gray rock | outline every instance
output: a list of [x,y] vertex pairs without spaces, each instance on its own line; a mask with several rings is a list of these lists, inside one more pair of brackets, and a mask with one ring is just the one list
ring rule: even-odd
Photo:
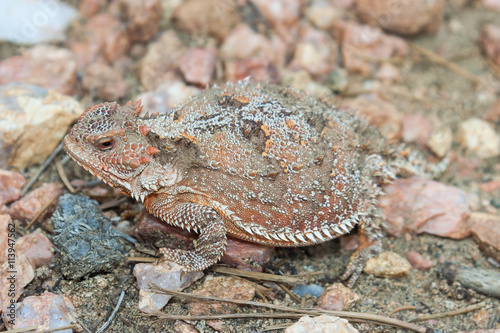
[[53,240],[60,253],[61,270],[64,276],[71,279],[78,279],[88,274],[112,270],[119,262],[128,250],[125,242],[117,231],[111,228],[111,221],[102,214],[97,202],[81,195],[67,194],[59,198],[59,204],[51,219],[54,225],[56,235]]

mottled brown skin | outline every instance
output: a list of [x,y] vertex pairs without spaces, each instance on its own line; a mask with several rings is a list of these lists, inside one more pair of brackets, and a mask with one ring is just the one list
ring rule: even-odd
[[201,270],[217,262],[225,251],[226,235],[261,244],[284,247],[312,245],[342,236],[359,224],[362,245],[353,258],[344,278],[351,276],[350,284],[354,283],[367,259],[380,251],[380,221],[375,206],[380,184],[392,178],[397,158],[396,154],[389,152],[385,143],[376,130],[347,111],[341,111],[292,89],[269,85],[240,83],[208,89],[168,115],[145,117],[138,116],[141,110],[139,104],[120,107],[113,103],[104,103],[88,109],[64,140],[64,146],[69,155],[83,167],[110,185],[143,202],[147,210],[167,223],[200,233],[194,251],[161,248],[164,258],[186,266],[186,270]]

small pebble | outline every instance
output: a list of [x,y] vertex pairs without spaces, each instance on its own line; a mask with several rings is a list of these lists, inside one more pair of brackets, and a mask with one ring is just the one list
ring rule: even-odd
[[376,257],[369,259],[365,265],[364,272],[379,277],[392,278],[402,277],[410,273],[411,268],[411,264],[404,258],[397,254],[393,252],[386,251],[381,253]]
[[316,333],[359,333],[359,331],[352,326],[346,319],[342,319],[338,317],[326,315],[320,315],[322,316],[313,317],[305,316],[301,318],[298,322],[288,327],[285,331],[285,333],[309,333],[307,332]]
[[318,307],[325,310],[334,311],[340,311],[344,310],[348,308],[353,304],[359,301],[359,296],[350,289],[346,287],[340,283],[334,283],[325,290],[320,296],[318,300]]

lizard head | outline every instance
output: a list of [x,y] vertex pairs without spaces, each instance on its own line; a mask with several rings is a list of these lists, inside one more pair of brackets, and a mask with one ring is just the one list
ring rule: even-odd
[[121,107],[115,103],[104,103],[88,108],[81,116],[77,122],[63,140],[64,149],[78,164],[108,184],[119,189],[126,194],[131,194],[131,183],[143,171],[152,160],[151,156],[159,151],[151,146],[146,136],[150,129],[145,126],[138,126],[137,117],[142,109],[140,101],[133,106],[130,102]]

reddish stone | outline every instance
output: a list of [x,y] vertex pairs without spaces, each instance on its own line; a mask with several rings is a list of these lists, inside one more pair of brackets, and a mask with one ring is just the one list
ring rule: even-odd
[[488,24],[483,27],[479,40],[479,43],[489,59],[498,66],[500,66],[500,26],[496,26],[491,24]]
[[220,48],[220,55],[223,60],[234,60],[236,59],[241,60],[255,57],[259,57],[269,59],[269,60],[274,59],[275,56],[272,43],[268,38],[254,31],[246,24],[241,24],[234,28],[225,39]]
[[227,81],[236,82],[244,79],[249,78],[251,82],[259,82],[266,81],[270,83],[279,83],[279,74],[275,65],[269,59],[260,57],[261,58],[252,58],[241,60],[226,61],[225,68],[226,71],[225,76]]
[[483,213],[472,213],[469,220],[472,226],[472,234],[482,251],[489,257],[493,258],[495,261],[500,262],[500,216]]
[[[221,276],[217,277],[207,276],[207,277],[201,286],[196,289],[193,293],[198,295],[209,296],[228,299],[248,300],[249,301],[253,299],[255,295],[255,287],[249,282],[235,277],[227,276]],[[190,315],[197,315],[220,314],[233,312],[237,307],[237,305],[233,303],[221,302],[211,302],[209,308],[205,303],[196,301],[190,303]]]
[[234,3],[216,0],[187,0],[177,7],[173,14],[173,21],[175,26],[180,29],[186,30],[192,34],[201,34],[210,36],[220,40],[224,39],[237,23],[241,20],[238,13],[237,7]]
[[419,33],[426,33],[433,32],[438,29],[442,21],[443,15],[444,0],[428,1],[416,1],[398,2],[395,4],[393,0],[356,0],[356,13],[364,22],[372,25],[376,25],[387,31],[405,35],[413,35]]
[[128,86],[125,80],[116,70],[109,66],[101,63],[93,63],[86,67],[82,80],[82,86],[86,91],[90,91],[99,98],[104,100],[113,101],[126,95],[128,91]]
[[486,182],[479,185],[479,189],[484,192],[486,192],[488,193],[496,191],[500,189],[500,180],[495,180],[487,182]]
[[12,229],[14,225],[10,216],[11,215],[5,214],[0,214],[0,265],[3,264],[7,257],[7,252],[6,252],[8,245],[8,241],[9,237],[12,238],[10,234],[12,234]]
[[388,59],[395,56],[402,56],[407,54],[408,50],[408,46],[404,40],[398,37],[386,35],[379,28],[366,25],[361,25],[351,21],[335,21],[333,31],[335,39],[341,46],[344,67],[351,73],[359,73],[363,75],[368,75],[374,68],[374,64],[365,58]]
[[173,237],[184,245],[191,244],[194,239],[196,239],[196,235],[183,229],[169,225],[158,218],[144,211],[140,217],[134,231],[135,234],[146,241],[153,242],[164,239],[167,237]]
[[160,0],[118,0],[115,5],[119,7],[120,12],[123,22],[126,22],[127,29],[129,36],[130,42],[147,42],[156,35],[159,29],[163,12],[163,8]]
[[186,51],[186,49],[174,30],[166,30],[156,41],[149,44],[147,50],[146,54],[141,61],[140,66],[140,81],[145,90],[152,90],[158,87],[163,81],[172,80],[172,72],[177,69],[181,59]]
[[[15,268],[15,291],[14,295],[10,294],[9,289],[11,289],[9,278],[12,274],[11,272],[12,268],[7,260],[0,265],[0,312],[6,313],[6,306],[17,300],[24,292],[24,287],[32,281],[35,275],[35,269],[31,261],[23,254],[16,255],[14,270]],[[4,317],[4,323],[7,323],[6,317]],[[16,322],[18,322],[18,316],[16,316]]]
[[322,293],[318,299],[318,307],[325,310],[332,311],[340,311],[344,310],[348,308],[354,303],[359,302],[359,296],[350,289],[346,287],[340,283],[335,283],[330,286]]
[[306,2],[302,0],[251,0],[265,19],[282,38],[289,43],[292,43],[295,39],[296,35],[298,31],[299,21],[303,12],[303,8]]
[[118,59],[124,57],[130,49],[130,43],[126,28],[118,19],[108,14],[97,14],[89,19],[81,31],[77,31],[72,35],[80,37],[76,40],[71,40],[67,43],[72,51],[77,55],[78,66],[80,70],[87,65],[96,61],[100,55],[109,63],[113,63]]
[[15,171],[11,171],[0,169],[0,204],[7,204],[18,199],[20,196],[22,188],[26,182],[26,181],[23,175]]
[[449,186],[427,179],[415,177],[404,179],[397,179],[391,184],[383,187],[386,195],[379,197],[379,205],[385,216],[387,223],[386,230],[391,235],[399,236],[407,232],[420,233],[425,232],[435,235],[457,239],[461,239],[470,235],[471,230],[468,218],[470,211],[466,193],[457,187]]
[[415,268],[421,270],[427,270],[431,269],[433,265],[432,261],[415,251],[411,251],[407,253],[407,258],[411,265]]
[[[32,220],[36,213],[52,200],[62,195],[63,186],[59,183],[45,183],[40,187],[32,191],[22,198],[11,205],[9,211],[12,216],[13,217],[21,219]],[[52,214],[58,202],[57,198],[52,203],[39,218],[38,221],[41,222]]]
[[500,122],[500,99],[498,99],[489,109],[485,111],[482,118],[485,120],[493,123]]
[[195,87],[186,85],[183,81],[177,78],[172,78],[164,81],[153,91],[149,91],[136,97],[135,100],[141,99],[145,110],[153,110],[161,114],[168,114],[171,110],[187,100],[190,97],[199,93],[201,90]]
[[322,80],[326,79],[336,66],[337,60],[336,56],[338,52],[336,42],[325,32],[308,27],[300,29],[300,39],[296,46],[293,58],[289,66],[293,70],[297,70],[304,69],[315,78]]
[[241,269],[263,272],[263,265],[268,262],[274,253],[274,247],[266,246],[254,243],[251,243],[229,237],[227,240],[227,246],[221,261],[222,263]]
[[404,141],[409,143],[412,142],[418,143],[421,146],[425,146],[432,134],[433,126],[431,122],[425,116],[418,114],[413,114],[405,116],[402,120],[402,137]]
[[0,62],[0,85],[12,82],[21,82],[34,84],[48,89],[52,89],[63,94],[72,95],[74,91],[76,83],[77,66],[75,56],[69,50],[46,45],[38,45],[26,51],[23,55],[12,56]]
[[81,15],[85,18],[89,18],[94,15],[98,13],[98,11],[106,5],[107,1],[105,0],[80,0],[79,3],[79,10]]
[[[15,325],[5,325],[10,329],[18,329],[32,326],[39,327],[43,327],[43,330],[55,330],[60,327],[71,325],[74,321],[74,313],[76,313],[76,309],[69,298],[63,295],[58,295],[48,292],[38,296],[29,296],[25,298],[20,302],[16,304]],[[4,319],[6,323],[8,322]]]
[[16,252],[24,255],[31,260],[35,268],[37,268],[49,264],[54,256],[53,250],[53,246],[49,239],[45,235],[35,232],[19,238],[16,242]]
[[195,84],[203,87],[207,86],[212,81],[215,71],[215,66],[216,62],[217,50],[213,48],[208,48],[204,49],[198,48],[190,48],[183,56],[180,61],[179,69],[181,72],[185,80],[189,83]]
[[359,111],[359,114],[367,120],[371,125],[376,126],[384,137],[391,139],[399,138],[401,134],[401,131],[403,115],[397,111],[395,106],[381,99],[375,95],[363,95],[354,99],[347,99],[341,102],[341,106],[345,107],[346,106]]

